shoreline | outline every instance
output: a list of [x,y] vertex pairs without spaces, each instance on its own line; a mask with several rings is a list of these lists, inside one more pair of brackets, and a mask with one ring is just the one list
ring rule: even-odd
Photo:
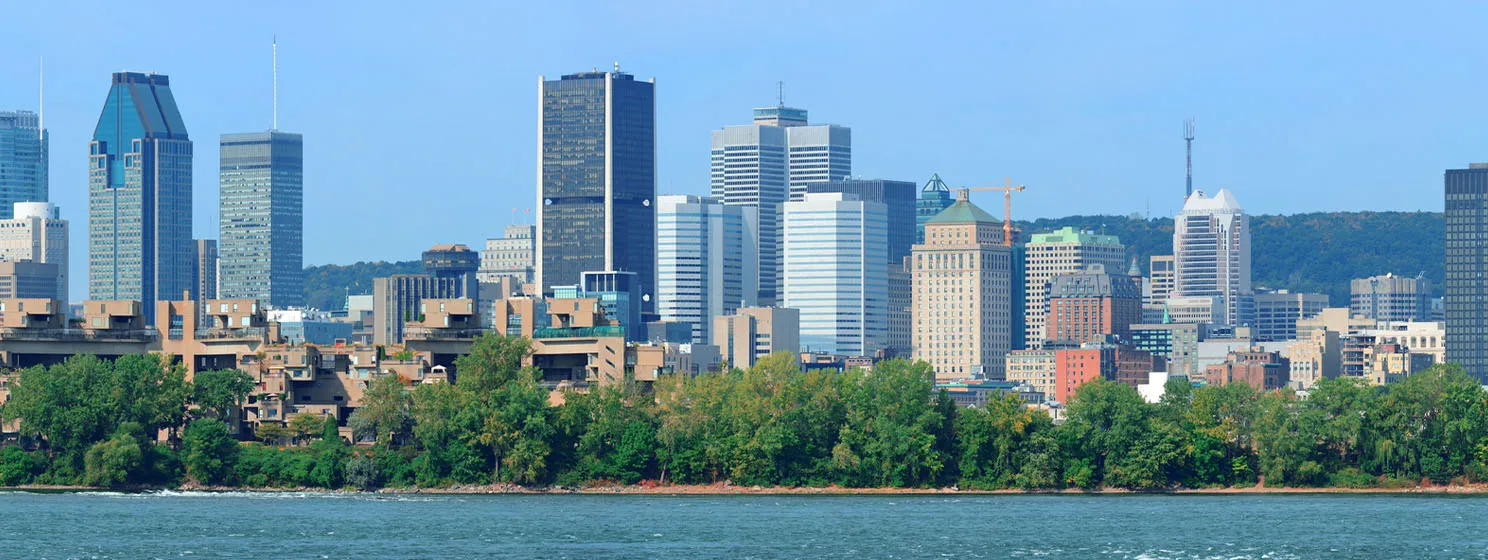
[[138,493],[167,491],[225,493],[337,493],[379,495],[573,495],[728,496],[737,495],[784,496],[960,496],[1043,495],[1097,496],[1112,495],[1273,495],[1296,494],[1377,494],[1456,495],[1463,496],[1488,495],[1488,485],[1431,485],[1390,488],[1303,487],[1266,487],[1180,488],[1156,490],[1134,490],[1117,488],[1046,490],[966,490],[955,488],[851,488],[833,486],[821,487],[748,487],[720,483],[708,485],[660,485],[643,483],[635,485],[601,485],[582,487],[529,487],[507,484],[429,488],[384,488],[368,492],[352,490],[330,490],[319,488],[263,488],[206,486],[191,484],[174,487],[144,487],[106,488],[60,485],[28,485],[0,488],[4,492],[68,493],[77,492],[115,492]]

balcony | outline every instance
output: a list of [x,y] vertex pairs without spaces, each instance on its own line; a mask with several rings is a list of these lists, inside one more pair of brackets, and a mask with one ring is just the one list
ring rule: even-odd
[[437,328],[409,326],[405,328],[405,339],[428,340],[456,340],[473,339],[483,335],[486,331],[480,328]]
[[588,338],[625,337],[624,326],[596,326],[594,327],[555,327],[534,329],[533,338],[537,340],[552,339],[569,339]]
[[89,342],[112,341],[149,341],[158,337],[158,332],[152,329],[109,329],[103,330],[68,328],[45,329],[3,328],[0,332],[0,340],[52,342]]

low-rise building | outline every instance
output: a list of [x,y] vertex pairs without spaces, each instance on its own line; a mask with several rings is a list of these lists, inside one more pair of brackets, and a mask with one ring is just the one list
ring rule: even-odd
[[1273,390],[1288,386],[1290,367],[1287,359],[1276,352],[1269,352],[1257,347],[1247,349],[1230,352],[1224,363],[1211,365],[1206,368],[1205,380],[1208,386],[1222,386],[1232,383],[1245,383],[1259,390]]

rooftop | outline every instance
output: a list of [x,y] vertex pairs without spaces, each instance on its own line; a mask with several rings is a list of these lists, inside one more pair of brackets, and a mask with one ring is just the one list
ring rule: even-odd
[[1243,211],[1234,196],[1228,189],[1220,189],[1216,195],[1209,198],[1203,190],[1196,190],[1185,202],[1182,212],[1190,214],[1199,213],[1230,212],[1238,213]]
[[980,223],[1002,224],[1003,220],[994,217],[968,201],[962,200],[956,202],[935,216],[927,220],[926,224]]
[[1097,245],[1119,245],[1120,241],[1117,236],[1093,233],[1084,231],[1078,231],[1071,227],[1067,226],[1053,232],[1032,235],[1029,244],[1047,244],[1070,243]]

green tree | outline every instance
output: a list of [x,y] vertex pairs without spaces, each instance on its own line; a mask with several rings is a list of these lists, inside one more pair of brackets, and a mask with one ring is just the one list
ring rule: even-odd
[[[1058,429],[1060,446],[1066,453],[1065,473],[1068,484],[1084,487],[1094,487],[1102,484],[1109,471],[1127,461],[1127,456],[1149,430],[1150,407],[1131,386],[1097,378],[1080,386],[1067,404],[1067,419]],[[1123,479],[1116,482],[1129,482]]]
[[236,369],[203,371],[196,373],[192,383],[192,402],[222,421],[229,421],[230,410],[244,402],[255,386],[252,376],[245,372]]
[[521,365],[530,352],[530,340],[486,334],[472,344],[469,354],[456,359],[456,385],[459,390],[469,393],[471,406],[477,416],[474,430],[462,434],[466,444],[486,449],[491,457],[492,477],[497,482],[536,483],[547,477],[547,460],[551,451],[550,442],[555,433],[553,414],[547,402],[547,392],[537,385],[542,373],[535,368]]
[[308,442],[312,436],[318,436],[323,434],[327,419],[324,415],[309,413],[298,413],[289,416],[287,424],[288,429],[296,443]]
[[864,375],[855,371],[847,373],[855,382],[848,391],[848,413],[832,455],[842,483],[855,486],[923,486],[937,479],[946,462],[951,459],[936,449],[936,435],[946,421],[932,402],[931,396],[934,385],[934,372],[926,362],[910,363],[900,358],[876,363],[871,374]]
[[412,397],[407,386],[407,380],[397,375],[387,375],[372,380],[364,393],[359,406],[348,423],[357,439],[372,439],[379,445],[384,447],[401,443],[411,432],[413,419],[411,413]]
[[117,487],[129,482],[134,482],[139,478],[144,467],[144,454],[139,438],[139,428],[137,424],[129,423],[124,426],[112,437],[108,440],[94,444],[88,451],[85,457],[84,483],[92,486],[107,487]]
[[240,452],[239,445],[229,434],[225,423],[212,419],[199,419],[188,425],[183,438],[183,450],[182,461],[189,476],[198,482],[204,484],[222,484],[226,483]]

